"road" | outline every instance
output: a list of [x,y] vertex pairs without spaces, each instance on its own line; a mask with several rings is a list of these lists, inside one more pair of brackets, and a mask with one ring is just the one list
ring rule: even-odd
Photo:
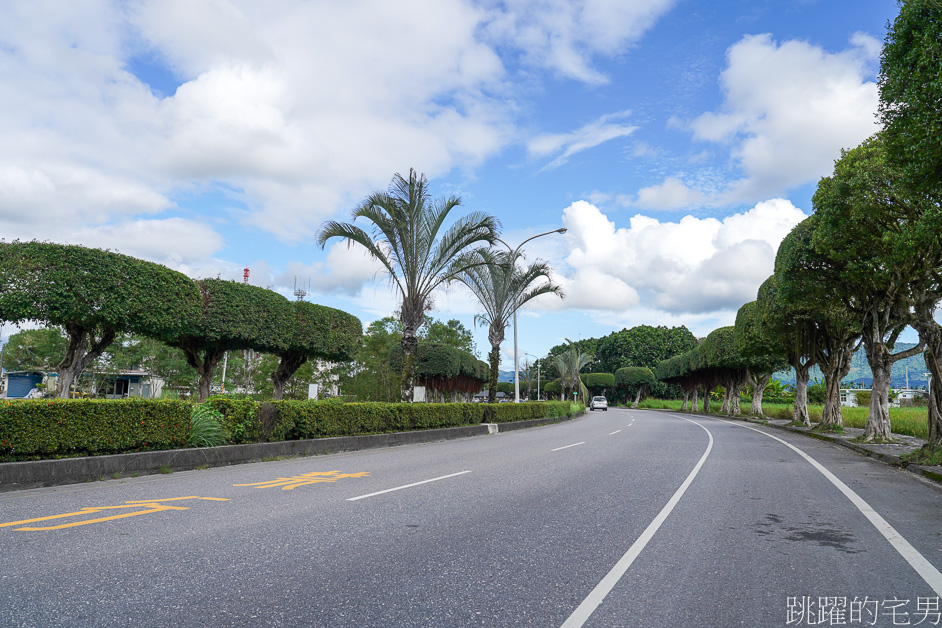
[[673,626],[897,625],[938,625],[942,590],[942,490],[918,478],[830,444],[770,428],[706,417],[613,408],[554,426],[443,442],[0,494],[0,626]]

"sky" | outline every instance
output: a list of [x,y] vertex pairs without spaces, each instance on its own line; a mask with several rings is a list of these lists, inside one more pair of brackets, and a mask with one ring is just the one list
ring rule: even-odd
[[[895,0],[504,0],[344,0],[139,0],[5,0],[0,12],[0,238],[53,241],[105,248],[166,265],[191,276],[241,279],[247,266],[251,282],[291,297],[297,284],[310,288],[306,300],[348,311],[366,323],[394,313],[399,302],[380,266],[357,248],[335,239],[318,248],[315,234],[326,219],[348,221],[352,210],[372,192],[386,189],[395,173],[425,172],[433,197],[461,197],[458,213],[483,210],[500,220],[503,240],[514,246],[533,235],[565,227],[568,232],[543,236],[525,245],[527,259],[549,261],[566,297],[543,296],[518,314],[520,357],[539,357],[566,339],[598,338],[634,325],[686,325],[697,337],[734,322],[736,311],[771,273],[777,247],[789,230],[812,212],[811,196],[840,154],[877,131],[879,55],[887,24],[899,12]],[[462,286],[452,286],[435,294],[433,317],[473,327],[481,358],[489,349],[486,329],[473,326],[479,306]],[[513,368],[513,332],[508,328],[501,368]]]

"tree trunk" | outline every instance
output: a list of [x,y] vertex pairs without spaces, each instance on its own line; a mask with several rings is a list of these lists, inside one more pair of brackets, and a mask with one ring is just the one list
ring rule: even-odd
[[813,362],[809,360],[803,363],[799,357],[792,365],[796,373],[796,384],[793,421],[806,427],[810,427],[811,423],[807,405],[807,389],[810,378],[810,369]]
[[759,417],[764,416],[762,405],[764,390],[772,376],[772,372],[767,374],[752,374],[753,396],[750,411],[750,415]]
[[916,316],[912,323],[913,327],[918,331],[920,340],[925,346],[924,359],[927,370],[931,377],[929,387],[928,410],[928,446],[933,447],[942,447],[942,367],[942,327],[934,320],[933,316],[937,299],[933,296],[924,295],[922,299],[917,299],[916,310]]
[[202,404],[210,395],[214,370],[225,353],[225,351],[220,349],[212,350],[206,350],[203,356],[200,355],[201,351],[192,344],[184,341],[178,345],[183,351],[188,364],[198,372],[200,378],[198,385],[198,401]]
[[278,366],[271,376],[273,384],[273,400],[283,400],[285,384],[294,374],[307,360],[306,356],[297,351],[288,350],[280,355],[280,362]]
[[735,415],[742,415],[740,405],[741,391],[745,384],[745,379],[741,376],[733,380],[730,392],[730,414]]
[[704,396],[703,407],[704,413],[709,414],[711,411],[711,399],[710,390],[704,387]]
[[850,371],[852,358],[856,348],[856,342],[845,345],[840,349],[831,353],[826,360],[819,360],[825,380],[825,396],[820,427],[843,426],[843,422],[840,403],[840,385],[842,380]]
[[417,347],[417,327],[411,327],[407,329],[404,325],[401,345],[403,352],[403,362],[400,383],[401,401],[405,403],[411,403],[414,398],[414,374],[415,354]]
[[76,326],[66,326],[66,331],[69,337],[69,345],[66,355],[58,367],[58,376],[56,386],[56,397],[60,399],[68,399],[73,382],[94,360],[98,358],[113,341],[115,336],[115,331],[111,329],[100,330],[101,336],[96,339],[94,330]]
[[490,368],[489,372],[488,395],[488,403],[496,403],[497,386],[499,373],[500,350],[499,345],[492,345],[492,349],[488,356]]
[[694,388],[693,391],[692,402],[692,406],[691,411],[695,413],[699,411],[698,408],[698,388]]
[[926,367],[931,375],[928,403],[928,445],[935,447],[942,446],[942,368],[940,368],[940,360],[942,360],[942,327],[932,320],[931,325],[926,325],[925,329],[917,328],[920,334],[920,339],[924,341],[926,345],[924,356]]
[[[885,332],[873,321],[864,328],[863,340],[868,362],[873,375],[873,382],[869,412],[864,434],[864,441],[883,440],[892,440],[892,433],[889,415],[889,395],[892,365],[897,361],[922,351],[925,346],[921,343],[915,347],[892,355],[884,337]],[[892,345],[899,333],[894,331],[888,344]]]
[[725,391],[723,401],[721,406],[720,413],[726,415],[730,414],[731,399],[733,386],[731,381],[727,381],[725,384]]
[[637,408],[641,398],[642,392],[643,387],[639,387],[632,405],[631,408]]
[[688,399],[690,395],[690,391],[685,389],[684,392],[683,400],[682,404],[681,411],[686,412],[688,408]]

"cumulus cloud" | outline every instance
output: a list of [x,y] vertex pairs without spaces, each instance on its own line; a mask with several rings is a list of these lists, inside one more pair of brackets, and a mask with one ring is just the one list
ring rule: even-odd
[[634,204],[642,208],[656,210],[669,210],[678,208],[695,206],[704,203],[707,197],[700,191],[687,185],[677,177],[669,177],[660,184],[643,188],[639,191],[637,200]]
[[563,218],[571,250],[560,273],[570,295],[561,307],[611,310],[628,309],[637,305],[674,314],[701,313],[737,309],[743,303],[754,299],[759,285],[771,274],[778,245],[791,229],[807,216],[784,198],[759,203],[748,211],[722,219],[687,216],[676,222],[663,222],[640,214],[631,218],[627,227],[619,227],[596,207],[584,201],[575,202],[564,211]]
[[806,42],[792,40],[777,44],[769,34],[747,36],[727,50],[728,64],[720,78],[725,100],[720,110],[703,114],[691,124],[696,139],[730,144],[731,154],[745,175],[721,195],[726,202],[741,202],[782,192],[791,187],[813,181],[829,173],[841,149],[854,147],[877,130],[874,114],[878,105],[878,89],[872,77],[880,43],[871,37],[858,33],[853,38],[851,48],[833,54]]
[[297,262],[288,262],[283,272],[274,277],[275,286],[290,291],[294,289],[295,284],[306,287],[310,286],[312,291],[321,294],[341,294],[351,296],[359,295],[366,284],[376,281],[381,283],[387,275],[384,267],[377,261],[372,259],[364,248],[356,244],[349,246],[344,242],[337,242],[329,247],[325,261],[308,264]]
[[509,41],[524,52],[529,64],[550,68],[562,76],[592,84],[607,83],[608,78],[592,66],[592,56],[598,54],[613,55],[634,43],[664,14],[676,4],[676,0],[651,0],[644,2],[623,2],[607,0],[505,0],[499,3],[495,1],[486,3],[494,6],[486,31],[499,42]]
[[564,134],[545,134],[535,137],[528,142],[528,150],[531,155],[539,157],[554,154],[558,155],[545,166],[543,170],[555,168],[563,164],[574,154],[597,146],[610,140],[627,136],[634,132],[638,127],[615,123],[611,122],[630,116],[629,110],[616,113],[605,115],[575,131]]
[[[1,237],[40,238],[105,246],[164,263],[194,275],[238,276],[243,264],[217,259],[228,247],[222,234],[234,224],[292,244],[311,238],[320,222],[388,184],[391,174],[415,164],[433,178],[459,167],[470,170],[518,139],[519,110],[506,62],[594,84],[608,80],[592,66],[598,56],[616,56],[635,43],[677,0],[628,3],[599,0],[523,2],[441,0],[436,2],[360,0],[339,3],[274,0],[263,4],[246,0],[78,0],[53,4],[16,0],[5,4],[0,34],[0,224]],[[634,131],[617,112],[572,132],[538,138],[531,149],[555,167],[579,152]],[[373,274],[359,259],[342,259],[332,250],[315,274],[323,291],[350,294]],[[187,200],[194,190],[235,200],[229,206],[206,209]]]
[[[701,114],[687,125],[696,140],[714,143],[727,149],[735,169],[724,185],[707,189],[686,183],[676,176],[667,177],[662,183],[643,188],[633,204],[644,209],[676,209],[702,205],[713,207],[748,203],[778,195],[829,174],[841,149],[855,146],[878,130],[874,117],[878,104],[878,90],[873,78],[881,44],[868,34],[855,33],[848,49],[832,53],[805,41],[790,40],[778,44],[769,34],[746,36],[727,50],[727,66],[719,78],[724,100],[719,109]],[[675,118],[671,119],[671,126],[684,126]]]

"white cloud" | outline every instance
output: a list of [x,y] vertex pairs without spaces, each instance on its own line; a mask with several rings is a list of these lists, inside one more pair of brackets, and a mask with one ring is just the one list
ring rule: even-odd
[[876,84],[868,78],[872,75],[873,49],[871,38],[857,34],[852,48],[833,54],[803,41],[787,41],[779,45],[767,34],[746,37],[728,50],[728,66],[721,77],[726,99],[721,112],[705,114],[692,123],[695,137],[712,141],[726,140],[732,143],[732,155],[739,163],[745,176],[731,186],[725,195],[729,200],[738,201],[780,192],[790,187],[813,181],[829,172],[841,149],[854,147],[877,130],[874,115],[877,109],[878,95]]
[[[784,198],[759,203],[748,211],[722,219],[685,217],[678,222],[662,222],[640,214],[631,218],[628,227],[619,228],[596,207],[584,201],[575,202],[566,209],[563,216],[571,251],[566,260],[566,268],[558,269],[565,278],[561,281],[571,294],[560,307],[619,310],[636,306],[676,314],[735,310],[744,303],[754,299],[759,285],[771,274],[778,245],[792,227],[807,216]],[[578,284],[585,280],[585,290]]]
[[[503,89],[505,70],[495,51],[478,38],[487,13],[460,0],[394,3],[360,0],[344,3],[306,3],[282,0],[263,5],[245,0],[138,0],[119,10],[109,1],[77,0],[51,9],[42,2],[13,2],[0,25],[0,94],[0,135],[0,223],[20,221],[41,208],[45,217],[77,229],[145,217],[174,207],[173,196],[194,187],[222,186],[246,205],[247,212],[234,214],[242,223],[294,242],[311,236],[321,220],[374,189],[385,187],[392,173],[414,165],[433,177],[457,167],[473,167],[512,140],[511,109],[491,95]],[[181,83],[174,93],[162,99],[130,71],[139,54],[169,65]]]
[[627,136],[634,132],[639,127],[613,123],[610,121],[621,119],[630,115],[629,110],[605,115],[575,131],[564,134],[542,134],[528,141],[528,150],[531,156],[543,157],[556,153],[560,153],[554,159],[545,166],[543,170],[555,168],[563,164],[574,154],[597,146],[610,140]]
[[714,206],[748,203],[781,194],[794,187],[815,181],[829,173],[842,148],[852,148],[877,131],[874,114],[877,110],[878,92],[873,76],[881,44],[869,35],[856,32],[848,49],[833,53],[804,41],[790,40],[779,44],[768,34],[746,36],[727,50],[728,65],[719,78],[725,99],[719,110],[703,113],[689,124],[695,139],[727,146],[738,171],[730,182],[718,189],[691,189],[675,177],[668,177],[663,183],[641,189],[637,205],[653,209],[679,208],[694,204]]
[[506,0],[500,3],[493,0],[485,3],[494,6],[487,30],[490,36],[500,42],[509,41],[523,51],[529,63],[535,66],[550,68],[565,77],[592,84],[607,83],[608,78],[592,66],[593,54],[616,55],[639,40],[655,21],[673,7],[677,0],[651,0],[644,2],[627,2],[620,0]]
[[680,179],[673,177],[668,177],[664,182],[658,185],[642,188],[639,192],[635,205],[641,208],[656,210],[668,210],[689,207],[704,203],[706,199],[705,195],[699,190],[689,187]]

